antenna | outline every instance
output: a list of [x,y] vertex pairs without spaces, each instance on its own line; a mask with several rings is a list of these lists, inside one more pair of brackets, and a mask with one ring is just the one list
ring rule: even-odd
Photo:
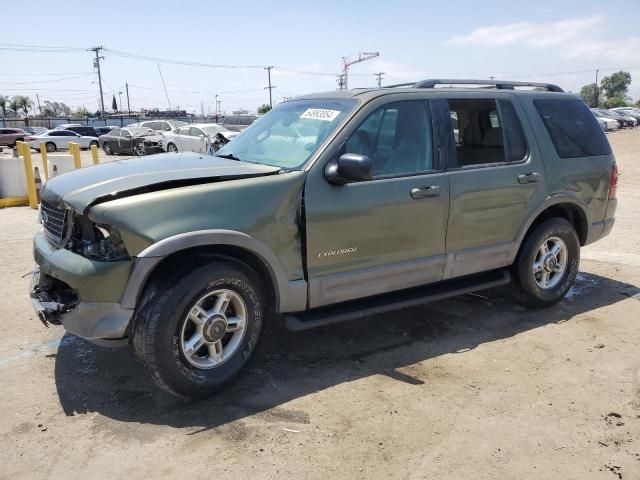
[[353,55],[342,57],[343,65],[343,85],[345,90],[348,90],[348,69],[351,65],[365,61],[379,56],[379,52],[362,52],[357,54],[357,58]]
[[159,63],[157,63],[157,65],[160,75],[164,90],[167,101],[168,102],[169,110],[171,110],[171,104],[169,98],[164,80],[161,69]]

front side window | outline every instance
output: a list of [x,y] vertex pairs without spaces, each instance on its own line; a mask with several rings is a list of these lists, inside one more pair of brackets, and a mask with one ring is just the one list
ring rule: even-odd
[[201,135],[203,135],[203,133],[200,129],[192,127],[190,129],[189,135],[194,137],[198,137]]
[[433,170],[433,149],[430,114],[426,102],[413,100],[392,103],[379,108],[370,114],[367,118],[349,138],[346,143],[345,153],[353,153],[368,156],[372,160],[374,167],[374,177],[409,175]]
[[599,125],[595,117],[583,101],[572,98],[565,98],[561,99],[538,99],[533,102],[543,122],[557,153],[560,158],[571,158],[602,155],[610,155],[612,151],[608,141],[602,129]]
[[263,116],[260,121],[252,123],[244,132],[217,152],[216,156],[235,158],[245,161],[294,169],[302,167],[327,138],[345,119],[358,103],[353,99],[319,99],[317,100],[297,100],[283,103]]

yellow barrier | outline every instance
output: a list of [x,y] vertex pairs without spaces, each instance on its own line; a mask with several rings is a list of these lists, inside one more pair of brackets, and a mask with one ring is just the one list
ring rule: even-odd
[[69,149],[71,154],[72,154],[74,162],[74,165],[76,169],[80,169],[81,167],[81,160],[79,146],[78,144],[74,142],[70,142],[69,145]]
[[48,180],[48,160],[46,146],[44,142],[40,142],[40,151],[43,165],[45,180]]
[[27,183],[27,187],[29,206],[34,209],[38,209],[38,204],[36,191],[34,177],[34,173],[31,156],[30,145],[24,142],[16,142],[18,145],[18,151],[23,157],[24,164]]
[[94,165],[97,165],[99,163],[98,150],[97,146],[94,144],[92,144],[90,148],[93,162]]
[[29,205],[29,201],[28,197],[9,197],[7,198],[0,198],[0,208],[18,206]]

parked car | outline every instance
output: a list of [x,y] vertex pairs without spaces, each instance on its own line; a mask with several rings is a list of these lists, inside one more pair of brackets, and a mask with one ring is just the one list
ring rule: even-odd
[[164,150],[169,152],[190,151],[201,153],[212,153],[217,150],[214,146],[217,140],[217,135],[222,134],[226,140],[230,140],[239,134],[237,132],[233,132],[218,124],[190,124],[178,128],[166,134],[165,132],[162,145]]
[[620,114],[614,111],[603,109],[596,109],[603,115],[618,121],[620,128],[625,128],[634,127],[636,124],[635,119]]
[[612,123],[615,122],[616,125],[615,128],[609,128],[609,130],[617,129],[621,129],[625,127],[626,122],[622,119],[616,116],[607,110],[595,108],[591,108],[591,110],[596,117],[602,119],[607,123],[608,127],[613,127]]
[[24,127],[20,128],[25,132],[30,135],[37,135],[45,132],[47,129],[43,127],[33,127],[28,126]]
[[[220,390],[237,377],[249,360],[267,323],[281,320],[286,328],[298,330],[346,321],[475,290],[511,283],[517,300],[532,308],[550,307],[567,295],[579,270],[580,248],[607,236],[614,225],[618,176],[615,159],[606,137],[583,100],[550,84],[498,81],[495,88],[433,88],[440,84],[486,85],[488,81],[452,80],[425,80],[406,87],[330,92],[303,96],[278,105],[212,157],[191,153],[157,155],[146,160],[113,161],[50,179],[41,191],[43,228],[33,239],[37,270],[32,282],[31,299],[42,322],[61,324],[72,334],[107,346],[130,342],[157,384],[171,393],[198,398]],[[459,139],[454,141],[452,111],[459,122]],[[388,321],[401,321],[389,314]]]
[[635,108],[631,107],[621,107],[619,108],[615,108],[609,109],[612,111],[622,115],[634,118],[637,122],[640,122],[640,109]]
[[231,116],[227,116],[222,120],[222,125],[229,130],[234,131],[241,131],[245,129],[254,122],[258,117],[254,115],[233,115]]
[[62,124],[57,126],[52,129],[57,130],[66,130],[70,127],[79,127],[83,125],[76,123],[70,123],[68,124]]
[[134,126],[148,128],[156,131],[165,132],[169,132],[179,127],[187,124],[186,122],[174,120],[150,120],[128,125],[130,127]]
[[158,132],[148,128],[140,127],[129,127],[125,128],[117,128],[112,130],[106,134],[99,137],[100,146],[107,155],[118,154],[135,154],[140,156],[155,153],[162,152],[162,137]]
[[71,126],[73,127],[68,127],[67,130],[72,131],[81,135],[95,137],[99,137],[100,135],[94,127],[88,126]]
[[23,141],[29,135],[24,130],[17,128],[0,128],[0,146],[14,147],[17,141]]
[[38,150],[40,149],[40,143],[44,141],[47,152],[53,152],[62,149],[69,149],[69,142],[77,142],[80,149],[88,149],[92,145],[98,145],[98,138],[94,136],[84,136],[69,130],[61,130],[53,129],[40,134],[27,137],[25,141],[29,142],[31,148]]
[[609,131],[616,130],[621,128],[619,122],[613,118],[605,115],[600,114],[597,110],[598,109],[590,108],[594,116],[601,125],[604,131]]
[[100,127],[94,127],[99,136],[106,134],[111,131],[120,127],[114,126],[102,126]]

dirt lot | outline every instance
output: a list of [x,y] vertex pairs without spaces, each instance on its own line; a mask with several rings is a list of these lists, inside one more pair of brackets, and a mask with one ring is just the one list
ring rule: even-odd
[[554,309],[530,312],[504,299],[499,291],[465,296],[354,323],[297,334],[283,333],[263,343],[247,374],[223,395],[195,403],[180,402],[154,389],[128,349],[106,350],[64,333],[61,328],[46,329],[36,320],[27,297],[28,279],[21,276],[32,267],[30,240],[37,228],[34,211],[22,207],[0,210],[0,271],[5,293],[0,299],[0,479],[227,478],[271,478],[584,479],[640,479],[640,236],[640,131],[612,133],[610,137],[621,169],[618,220],[611,237],[583,251],[582,271],[570,295]]

